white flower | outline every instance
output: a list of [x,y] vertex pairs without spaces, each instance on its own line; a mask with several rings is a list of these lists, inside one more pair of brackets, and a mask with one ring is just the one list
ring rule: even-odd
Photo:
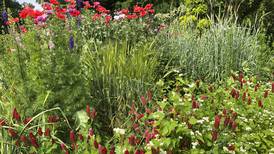
[[199,143],[197,142],[192,142],[192,147],[194,150]]
[[124,135],[125,133],[125,129],[115,128],[114,127],[113,131],[118,134]]

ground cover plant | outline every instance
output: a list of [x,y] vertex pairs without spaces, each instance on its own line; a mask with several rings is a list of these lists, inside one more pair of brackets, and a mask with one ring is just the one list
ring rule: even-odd
[[[222,153],[274,153],[273,123],[274,117],[273,49],[270,44],[271,34],[264,30],[266,22],[253,26],[242,24],[244,19],[238,20],[238,16],[228,11],[241,6],[237,3],[226,4],[221,1],[216,2],[214,6],[199,0],[175,1],[168,3],[164,1],[127,1],[123,2],[105,1],[63,0],[65,1],[51,0],[41,3],[43,10],[37,10],[26,4],[16,15],[4,7],[0,17],[2,32],[0,38],[0,153],[64,153],[133,154]],[[215,14],[217,7],[228,9]],[[240,10],[239,17],[243,16]]]

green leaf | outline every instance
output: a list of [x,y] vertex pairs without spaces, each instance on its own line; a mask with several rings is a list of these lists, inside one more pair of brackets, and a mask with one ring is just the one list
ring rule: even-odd
[[189,122],[191,125],[195,125],[197,123],[197,119],[196,118],[192,116],[189,120]]

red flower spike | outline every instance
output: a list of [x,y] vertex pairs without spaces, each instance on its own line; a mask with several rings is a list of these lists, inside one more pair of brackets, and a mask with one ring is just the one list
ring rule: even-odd
[[79,133],[78,136],[80,141],[83,141],[84,139],[83,135]]
[[221,117],[218,115],[215,116],[214,124],[214,128],[217,129],[219,128]]
[[268,96],[268,90],[265,90],[264,94],[264,98],[267,98]]
[[39,148],[39,145],[37,141],[35,136],[34,136],[32,132],[30,132],[29,135],[31,143],[35,148]]
[[98,142],[95,140],[94,139],[94,143],[93,143],[95,148],[98,149]]
[[48,117],[48,122],[51,123],[55,123],[59,121],[60,119],[57,115],[53,115]]
[[112,145],[110,152],[110,154],[115,154],[115,147]]
[[44,135],[48,137],[50,136],[50,129],[48,128],[46,128]]
[[230,121],[230,117],[228,116],[227,116],[224,121],[224,125],[225,127],[228,126],[228,125]]
[[89,131],[89,135],[91,138],[94,134],[94,132],[92,128],[90,128]]
[[16,121],[20,121],[20,116],[15,107],[13,110],[13,119],[18,120]]
[[237,112],[233,112],[232,114],[232,118],[234,118],[234,120],[237,116]]
[[258,105],[258,106],[262,108],[263,106],[262,100],[259,100]]
[[26,118],[23,122],[25,125],[31,121],[32,119],[32,117],[27,117],[29,118]]
[[147,4],[144,8],[145,10],[149,10],[152,9],[153,5],[154,4]]
[[105,16],[105,23],[108,25],[110,22],[112,18],[110,15],[106,15],[108,16]]
[[133,133],[128,139],[129,144],[133,146],[137,145],[136,144],[136,137]]
[[242,97],[242,101],[245,102],[246,100],[246,92],[244,92]]
[[96,119],[95,118],[97,114],[97,113],[95,109],[96,108],[92,108],[92,110],[91,115],[90,115],[92,119]]
[[145,97],[143,96],[140,97],[142,105],[145,106],[147,105],[147,101]]
[[153,9],[147,11],[151,14],[155,14],[155,10]]
[[9,128],[8,131],[9,135],[14,138],[17,136],[17,132],[11,128]]
[[90,106],[88,105],[86,105],[86,112],[89,117],[91,115]]
[[64,143],[60,143],[62,144],[60,145],[62,150],[64,151],[68,150],[67,149]]
[[98,148],[99,154],[107,154],[107,150],[106,147],[103,146],[99,144]]
[[42,129],[43,128],[39,127],[37,133],[40,137],[41,136],[43,135]]
[[223,115],[225,115],[227,114],[227,110],[225,109],[223,109],[223,113],[222,111]]
[[26,146],[28,144],[28,140],[26,136],[22,135],[20,137],[21,142],[23,142]]
[[213,130],[212,133],[212,140],[213,142],[217,140],[218,136],[218,132],[215,130]]
[[236,130],[237,126],[237,124],[234,120],[232,124],[232,129],[235,130]]
[[76,137],[75,139],[75,135],[72,129],[70,132],[70,139],[71,143],[75,143],[76,139],[75,141]]
[[249,95],[248,100],[248,105],[250,105],[252,101],[251,97]]
[[274,82],[272,82],[272,93],[274,93]]
[[130,15],[127,15],[127,19],[132,20],[133,19],[137,19],[138,18],[137,14],[134,13]]

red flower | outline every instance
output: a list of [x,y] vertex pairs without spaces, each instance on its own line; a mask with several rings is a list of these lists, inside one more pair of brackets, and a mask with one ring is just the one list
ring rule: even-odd
[[153,9],[147,11],[151,14],[154,14],[155,12],[155,10]]
[[92,110],[91,115],[90,115],[92,119],[96,119],[95,118],[97,114],[97,113],[95,109],[96,108],[92,108]]
[[70,140],[73,144],[75,141],[75,135],[72,129],[70,132]]
[[274,93],[274,82],[272,82],[272,93]]
[[23,122],[25,125],[31,121],[32,119],[32,117],[27,117],[29,118],[26,118]]
[[64,143],[60,143],[62,144],[60,145],[62,150],[64,151],[68,150],[67,149]]
[[122,9],[121,11],[120,9],[120,13],[127,15],[128,15],[129,11],[128,9]]
[[267,98],[268,94],[268,90],[265,90],[264,94],[264,98]]
[[105,23],[108,24],[109,24],[109,23],[112,18],[110,15],[106,15],[108,16],[105,16]]
[[242,97],[242,101],[245,102],[246,98],[246,92],[244,92]]
[[79,16],[81,12],[80,11],[76,9],[73,9],[69,12],[71,16],[75,17]]
[[39,127],[37,132],[39,136],[42,136],[43,134],[42,129],[43,128]]
[[13,119],[14,119],[18,121],[20,120],[20,116],[15,107],[13,110]]
[[230,121],[230,117],[228,116],[227,116],[224,121],[224,125],[225,127],[228,126],[228,125]]
[[215,129],[218,129],[220,124],[221,117],[218,115],[215,116],[214,125]]
[[20,139],[23,143],[27,145],[28,144],[28,140],[26,136],[22,135],[21,134]]
[[223,113],[222,111],[223,115],[225,115],[227,114],[227,110],[225,109],[223,109]]
[[17,136],[17,132],[11,128],[8,128],[8,132],[11,137],[15,138]]
[[133,9],[133,12],[138,13],[144,11],[145,11],[145,9],[137,5],[135,5]]
[[141,11],[140,14],[141,17],[143,17],[147,15],[147,12],[145,11]]
[[217,140],[218,136],[218,132],[215,130],[213,130],[212,133],[212,140],[213,142]]
[[258,105],[258,106],[262,108],[263,106],[262,100],[259,100]]
[[98,149],[98,142],[95,140],[94,139],[94,143],[93,143],[95,148]]
[[138,114],[137,117],[138,121],[139,120],[144,117],[144,114]]
[[99,144],[99,149],[98,147],[99,154],[107,154],[107,151],[106,147],[103,146]]
[[88,105],[86,105],[86,112],[89,117],[91,115],[90,106]]
[[236,130],[237,124],[234,120],[232,123],[232,129],[235,130]]
[[55,123],[59,121],[61,119],[56,115],[52,115],[48,117],[48,122],[51,123]]
[[90,128],[89,131],[89,135],[91,138],[94,134],[94,132],[92,128]]
[[252,101],[251,97],[249,95],[248,100],[248,105],[250,105]]
[[84,139],[83,135],[79,133],[78,136],[80,141],[83,141]]
[[30,132],[29,135],[31,143],[35,148],[39,148],[39,145],[36,138],[33,134],[34,133]]
[[199,104],[196,100],[192,100],[192,109],[194,109],[199,108]]
[[115,154],[115,147],[112,145],[110,152],[110,154]]
[[50,136],[50,129],[48,128],[46,128],[44,135],[46,136]]
[[137,19],[138,17],[135,13],[131,15],[127,15],[127,19],[131,19],[129,20],[133,19]]
[[129,144],[133,146],[137,145],[136,144],[136,137],[133,133],[128,139]]
[[31,7],[27,6],[23,8],[19,13],[20,18],[24,19],[27,18],[31,13],[32,15],[33,9]]
[[103,7],[104,6],[99,5],[96,7],[96,11],[100,12],[98,13],[103,13],[108,14],[110,11]]
[[56,12],[56,17],[61,20],[65,20],[66,18],[66,16],[62,13],[60,13]]
[[50,0],[50,3],[54,5],[59,5],[59,4],[58,0]]
[[154,4],[147,4],[144,8],[145,10],[149,10],[152,9],[153,5]]
[[92,18],[93,21],[97,20],[101,18],[101,14],[96,13],[96,14],[93,15]]
[[22,25],[20,26],[19,27],[19,28],[22,33],[26,33],[27,31],[27,29]]
[[49,3],[44,3],[43,5],[42,3],[42,8],[45,10],[52,10],[52,5]]

